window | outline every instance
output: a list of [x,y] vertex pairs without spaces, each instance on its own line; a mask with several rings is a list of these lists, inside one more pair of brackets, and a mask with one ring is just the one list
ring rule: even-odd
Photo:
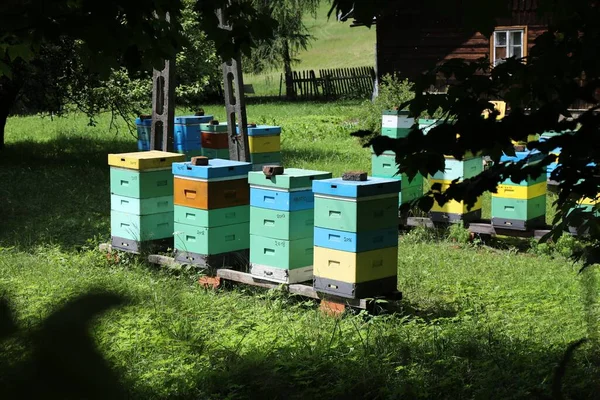
[[518,28],[500,28],[495,31],[492,38],[492,52],[491,57],[493,66],[495,66],[502,62],[506,59],[511,57],[522,58],[526,55],[526,32],[525,28]]

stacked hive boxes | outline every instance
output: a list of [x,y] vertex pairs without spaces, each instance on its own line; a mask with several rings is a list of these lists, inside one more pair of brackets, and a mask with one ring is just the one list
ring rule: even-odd
[[[372,154],[372,175],[375,177],[389,178],[399,180],[401,184],[401,191],[399,197],[399,204],[407,203],[423,196],[423,175],[417,174],[411,181],[405,174],[397,175],[398,169],[395,160],[395,153],[388,151],[379,156]],[[382,136],[386,136],[396,139],[407,137],[414,122],[414,119],[408,117],[408,112],[404,111],[393,110],[384,112],[382,119]]]
[[[445,171],[439,171],[434,174],[430,182],[432,186],[438,182],[441,186],[441,192],[444,192],[451,185],[452,181],[457,179],[460,181],[476,176],[483,171],[483,160],[481,156],[476,156],[472,155],[465,155],[464,160],[458,160],[446,155],[445,162]],[[477,220],[481,218],[481,198],[478,198],[473,207],[469,210],[465,202],[452,200],[440,206],[436,201],[431,209],[430,216],[431,220],[435,222],[452,222],[463,221],[467,222]]]
[[313,264],[314,200],[311,188],[313,181],[331,178],[331,173],[298,169],[287,169],[284,174],[267,177],[261,172],[250,172],[249,178],[251,196],[250,205],[250,252],[251,274],[269,280],[288,283],[302,282],[312,279]]
[[[600,199],[584,198],[576,204],[578,205],[568,211],[568,216],[571,216],[570,224],[568,227],[568,231],[572,234],[583,236],[587,235],[589,232],[589,224],[584,223],[586,219],[594,219],[591,221],[597,220],[600,216],[600,211],[597,205],[600,203]],[[576,209],[579,214],[578,216],[569,215],[575,211]]]
[[111,232],[113,248],[136,253],[150,251],[154,247],[164,247],[172,243],[173,227],[173,178],[171,172],[171,163],[183,160],[184,155],[155,151],[118,154],[109,154],[108,161],[110,166],[111,208]]
[[[545,225],[547,174],[541,174],[536,178],[529,176],[524,180],[517,183],[508,178],[498,186],[497,193],[492,194],[491,210],[492,222],[493,226],[516,230],[527,230]],[[518,161],[526,159],[532,163],[541,160],[544,156],[540,153],[534,153],[527,151],[522,152],[516,152],[514,157],[504,156],[501,158],[501,162],[505,162]]]
[[281,160],[280,143],[281,127],[277,126],[259,125],[252,124],[248,126],[248,139],[250,155],[254,171],[261,171],[263,166],[268,165],[281,165]]
[[191,165],[191,163],[174,163],[172,170],[174,177],[174,201],[175,207],[174,220],[176,260],[187,263],[212,268],[227,265],[245,264],[248,258],[249,240],[249,196],[248,173],[251,169],[251,163],[215,159],[209,161],[206,166]]
[[137,147],[139,151],[146,151],[150,150],[150,140],[151,132],[152,120],[150,116],[141,116],[135,120],[137,132]]
[[312,184],[315,196],[314,287],[317,291],[348,298],[362,298],[385,294],[396,290],[397,283],[398,233],[397,210],[400,184],[398,180],[368,177],[366,181],[352,181],[339,178],[316,181]]
[[185,155],[188,161],[193,157],[202,155],[202,142],[200,128],[200,124],[209,122],[212,120],[212,116],[208,115],[209,116],[189,116],[175,117],[174,122],[174,151]]
[[223,159],[228,160],[230,157],[229,153],[228,134],[228,127],[227,123],[220,123],[214,120],[209,123],[201,124],[200,128],[201,132],[202,154],[210,159]]

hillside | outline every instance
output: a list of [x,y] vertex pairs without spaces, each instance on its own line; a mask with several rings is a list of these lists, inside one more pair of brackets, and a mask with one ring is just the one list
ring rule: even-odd
[[[305,16],[305,23],[314,37],[313,41],[308,49],[299,53],[297,58],[301,61],[293,67],[297,70],[366,66],[374,65],[375,57],[375,28],[369,29],[364,27],[350,28],[350,22],[340,23],[333,17],[328,20],[327,16],[330,6],[329,2],[324,1],[319,8],[316,19],[312,16]],[[272,72],[260,75],[245,75],[245,83],[252,84],[257,95],[278,95],[281,70],[277,70]]]

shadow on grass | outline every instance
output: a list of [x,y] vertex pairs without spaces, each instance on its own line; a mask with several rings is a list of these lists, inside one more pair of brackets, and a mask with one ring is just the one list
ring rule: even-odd
[[239,347],[227,349],[214,346],[198,350],[198,357],[208,356],[210,367],[201,371],[191,370],[184,376],[169,378],[160,389],[177,386],[172,380],[185,380],[174,393],[159,393],[149,388],[126,382],[115,373],[97,350],[88,332],[91,322],[101,313],[124,303],[123,299],[107,293],[93,293],[77,297],[58,309],[34,331],[19,330],[7,301],[0,301],[0,392],[3,398],[38,398],[87,399],[120,398],[146,399],[163,398],[195,399],[200,398],[222,399],[378,399],[415,398],[428,399],[473,398],[514,399],[518,398],[561,399],[558,386],[568,398],[594,399],[598,392],[598,368],[590,360],[591,348],[577,348],[576,360],[568,360],[577,347],[572,345],[565,358],[565,350],[525,342],[477,327],[433,329],[431,335],[414,335],[391,317],[372,325],[371,335],[364,332],[352,343],[352,332],[337,329],[321,338],[298,337],[293,345],[280,346],[267,343],[242,354]]
[[107,162],[107,154],[136,151],[135,142],[112,140],[102,140],[91,137],[74,138],[70,137],[61,137],[47,142],[34,142],[24,141],[7,145],[6,149],[0,153],[0,213],[3,219],[0,231],[0,247],[14,247],[24,250],[42,244],[55,244],[65,248],[74,248],[99,235],[108,239],[110,232],[110,213],[109,168]]

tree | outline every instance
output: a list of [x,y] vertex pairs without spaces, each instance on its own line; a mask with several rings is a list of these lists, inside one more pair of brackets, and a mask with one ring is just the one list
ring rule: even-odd
[[295,94],[293,88],[292,65],[297,62],[296,56],[300,50],[306,50],[313,39],[303,21],[305,15],[310,14],[316,17],[317,9],[321,0],[255,0],[255,5],[258,9],[271,14],[279,23],[274,33],[274,40],[260,44],[248,60],[247,70],[257,74],[273,68],[283,66],[284,70],[286,93],[286,98],[293,98]]
[[[223,0],[114,0],[104,2],[56,0],[50,8],[44,0],[8,0],[0,4],[0,150],[4,142],[4,127],[8,114],[32,73],[38,73],[50,54],[64,54],[67,50],[72,51],[71,56],[63,58],[52,57],[54,77],[77,77],[84,88],[97,87],[90,84],[106,81],[110,78],[118,78],[124,67],[134,78],[138,72],[149,72],[153,67],[160,68],[163,60],[172,58],[186,46],[197,46],[199,41],[189,40],[184,36],[181,20],[185,2],[193,10],[199,31],[206,39],[215,43],[217,54],[228,59],[235,53],[243,52],[248,54],[258,41],[269,40],[276,24],[269,14],[253,9],[250,0],[231,1]],[[215,14],[216,8],[223,8],[234,26],[232,30],[221,29]],[[89,100],[98,94],[84,94],[79,100]],[[97,108],[97,104],[84,104],[90,110]],[[189,78],[193,79],[197,76],[190,73]],[[189,84],[187,89],[193,89],[193,84]]]
[[[423,174],[434,173],[444,167],[444,153],[461,159],[468,151],[490,156],[495,165],[476,177],[453,185],[444,193],[431,192],[418,203],[423,210],[430,210],[434,200],[443,203],[451,199],[464,200],[471,205],[484,191],[495,191],[498,183],[509,177],[517,181],[528,175],[537,175],[557,158],[549,153],[556,147],[562,148],[559,167],[552,173],[552,179],[559,182],[558,214],[554,222],[553,234],[555,238],[576,218],[581,218],[594,236],[600,235],[600,225],[593,213],[568,213],[580,197],[596,198],[600,181],[600,136],[598,130],[600,123],[598,99],[595,94],[600,85],[600,27],[597,23],[600,13],[598,1],[576,0],[539,0],[539,12],[550,17],[551,23],[548,31],[537,39],[526,60],[510,59],[492,69],[487,59],[471,62],[451,60],[425,74],[415,82],[415,98],[399,106],[408,109],[412,116],[429,115],[440,109],[446,122],[430,130],[426,137],[415,125],[408,138],[395,140],[382,137],[375,138],[370,143],[378,154],[386,150],[394,150],[400,171],[412,176],[418,172]],[[502,154],[514,154],[513,141],[526,141],[528,135],[552,131],[573,131],[572,134],[558,136],[545,142],[528,143],[528,149],[540,151],[546,157],[540,162],[525,167],[524,162],[504,164],[498,162]],[[490,34],[499,11],[508,12],[508,1],[478,2],[467,0],[465,25]],[[369,24],[390,2],[348,2],[342,0],[334,2],[332,10],[348,11],[354,5],[354,16]],[[433,95],[426,92],[435,81],[436,75],[453,79],[444,95]],[[502,121],[492,117],[497,114],[489,100],[503,99],[511,111]],[[572,115],[569,109],[577,100],[592,104],[591,108],[580,115]],[[483,119],[482,114],[486,110],[491,111],[492,118]],[[431,0],[432,6],[443,6],[443,2]],[[479,15],[479,21],[475,18],[469,14]]]

